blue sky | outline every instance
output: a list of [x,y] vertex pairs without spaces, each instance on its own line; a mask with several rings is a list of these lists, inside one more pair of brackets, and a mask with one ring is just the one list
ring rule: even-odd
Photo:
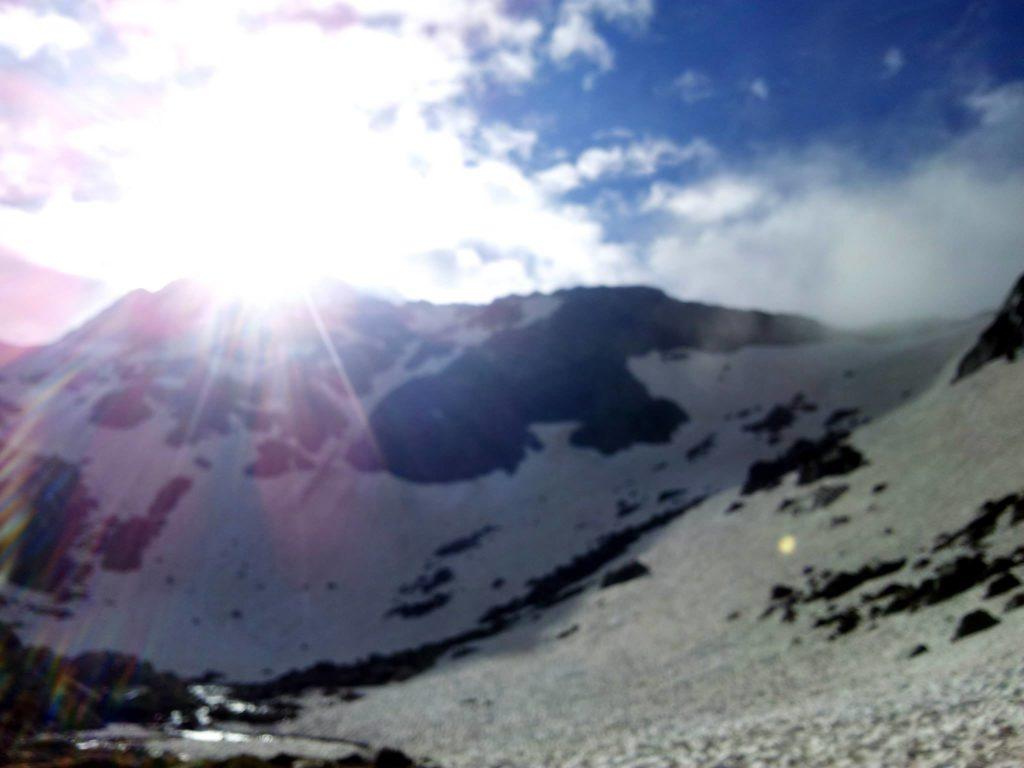
[[819,2],[727,0],[231,0],[214,5],[196,0],[67,0],[0,4],[0,268],[7,294],[19,296],[61,273],[80,280],[60,318],[27,318],[16,302],[0,316],[0,337],[34,341],[50,337],[103,301],[134,287],[156,288],[181,276],[198,276],[257,295],[327,275],[396,298],[481,302],[508,293],[601,283],[651,283],[683,298],[807,313],[844,325],[973,312],[994,304],[1024,261],[1024,73],[1024,5],[1018,2]]

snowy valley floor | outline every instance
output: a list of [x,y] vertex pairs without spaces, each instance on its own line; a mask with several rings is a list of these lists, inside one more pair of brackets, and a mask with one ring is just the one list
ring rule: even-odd
[[[449,766],[746,765],[1024,765],[1024,614],[1019,583],[1024,541],[1023,514],[1010,504],[994,519],[986,503],[1021,491],[1024,457],[1017,448],[1024,418],[1018,369],[998,364],[951,388],[945,377],[915,401],[857,432],[852,441],[866,456],[868,464],[838,479],[850,488],[822,510],[807,501],[832,478],[799,488],[790,476],[779,488],[745,496],[743,509],[727,514],[737,493],[722,493],[684,516],[638,555],[653,573],[608,590],[591,591],[544,617],[545,629],[523,629],[488,641],[474,654],[405,683],[386,686],[353,703],[312,695],[288,732],[385,740]],[[980,610],[1000,623],[954,641],[964,616]],[[785,600],[772,600],[778,585],[798,593],[791,622],[779,618]],[[828,618],[854,609],[860,623],[847,629]],[[980,560],[1001,565],[990,572],[971,572]],[[795,551],[780,554],[778,543],[791,535]],[[926,597],[904,611],[912,593]]]

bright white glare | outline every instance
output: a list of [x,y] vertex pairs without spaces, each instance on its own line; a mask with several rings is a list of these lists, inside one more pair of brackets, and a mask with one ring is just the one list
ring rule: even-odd
[[[179,277],[195,277],[262,301],[292,292],[321,276],[394,295],[438,301],[487,301],[499,295],[605,281],[610,271],[633,267],[630,248],[605,241],[603,226],[581,207],[562,203],[509,157],[509,147],[487,140],[494,128],[460,102],[478,68],[462,36],[427,33],[412,28],[355,24],[329,32],[309,23],[240,24],[228,14],[217,15],[194,46],[184,32],[193,18],[183,15],[143,29],[137,46],[128,45],[126,58],[110,63],[117,74],[150,83],[182,55],[171,42],[188,39],[185,59],[202,73],[193,81],[164,85],[155,108],[117,113],[81,132],[80,141],[116,149],[109,171],[113,194],[84,199],[71,188],[51,195],[40,209],[29,212],[0,206],[0,226],[6,246],[52,268],[96,278],[119,289],[158,288]],[[522,130],[515,140],[525,153],[537,136]],[[129,15],[130,29],[151,19],[146,13]],[[170,35],[166,51],[152,41]],[[132,6],[116,4],[126,15]]]

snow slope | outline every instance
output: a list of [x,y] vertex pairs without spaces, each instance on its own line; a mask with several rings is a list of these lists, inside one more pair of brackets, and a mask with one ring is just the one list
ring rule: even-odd
[[[758,393],[800,370],[799,383],[812,401],[873,406],[874,419],[856,430],[851,441],[867,462],[850,472],[800,485],[798,473],[786,475],[778,487],[743,495],[727,477],[729,456],[755,452],[712,408],[714,394],[698,409],[699,393],[730,386],[693,369],[721,370],[721,361],[693,355],[686,362],[633,361],[653,392],[674,391],[716,424],[723,444],[712,473],[671,466],[638,483],[638,488],[661,488],[661,480],[710,485],[708,500],[632,551],[651,574],[605,590],[594,584],[583,595],[546,612],[544,620],[480,642],[475,653],[409,681],[375,690],[355,703],[313,693],[290,732],[392,740],[412,752],[455,766],[983,765],[1016,766],[1024,762],[1024,670],[1019,653],[1024,629],[1024,457],[1018,449],[1024,423],[1022,367],[998,358],[951,384],[978,328],[967,327],[869,346],[854,343],[788,350],[749,350],[730,357],[735,371],[759,372]],[[986,630],[964,635],[965,619],[979,610],[998,622]],[[889,395],[864,381],[912,390],[894,409]],[[806,429],[821,422],[819,413],[798,420]],[[853,610],[858,623],[828,621]],[[848,487],[832,501],[822,488]],[[847,365],[857,373],[852,380],[840,374]],[[669,454],[678,462],[682,441]]]
[[[266,679],[322,661],[348,663],[440,643],[434,655],[465,658],[340,710],[324,708],[296,727],[360,733],[389,729],[434,755],[478,740],[486,722],[501,722],[506,751],[541,737],[558,702],[612,696],[608,709],[558,721],[561,734],[583,722],[603,730],[638,700],[677,707],[696,674],[773,675],[797,632],[792,624],[760,619],[776,582],[809,594],[804,565],[836,570],[909,553],[989,499],[1019,489],[1020,461],[1006,446],[1019,432],[1019,370],[995,363],[952,387],[954,366],[987,322],[979,319],[881,335],[840,334],[807,321],[680,303],[647,289],[589,289],[501,300],[487,307],[392,306],[331,285],[305,305],[264,311],[221,305],[196,286],[178,283],[158,294],[135,293],[56,345],[34,351],[3,368],[0,396],[11,407],[0,413],[4,596],[0,619],[17,622],[24,637],[71,652],[102,648],[136,653],[168,669],[194,675],[212,669],[238,680]],[[833,477],[740,494],[756,463],[782,457],[802,438],[818,442],[815,466]],[[641,553],[654,574],[605,591],[596,588],[602,576]],[[828,613],[793,602],[801,625]],[[776,545],[793,535],[796,553],[781,556]],[[826,650],[831,625],[809,633]],[[464,703],[502,700],[502,711]],[[896,633],[902,613],[877,631]]]

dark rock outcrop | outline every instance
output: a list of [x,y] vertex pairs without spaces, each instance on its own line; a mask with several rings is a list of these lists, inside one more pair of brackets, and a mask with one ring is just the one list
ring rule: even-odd
[[974,347],[970,349],[960,362],[954,379],[954,383],[974,373],[991,362],[1001,358],[1013,362],[1024,346],[1024,275],[1021,275],[993,321],[982,333]]
[[743,426],[743,430],[756,434],[765,434],[768,438],[768,443],[773,445],[778,443],[782,432],[794,424],[800,413],[809,413],[817,411],[817,406],[807,401],[804,394],[800,392],[795,395],[791,402],[774,406],[759,420]]
[[802,318],[736,311],[676,301],[657,290],[642,288],[591,288],[560,292],[561,306],[550,316],[525,326],[503,329],[462,354],[435,375],[412,379],[388,394],[370,414],[369,429],[348,452],[349,463],[363,471],[386,471],[415,482],[450,482],[478,477],[499,469],[513,473],[529,452],[542,447],[529,428],[541,423],[574,422],[579,426],[569,435],[572,445],[611,454],[641,443],[665,443],[688,418],[682,407],[668,400],[652,397],[625,365],[629,357],[685,347],[714,351],[730,351],[752,344],[787,344],[817,341],[828,334],[822,326]]
[[99,506],[82,480],[80,467],[56,457],[35,457],[25,460],[13,455],[2,469],[5,478],[0,484],[0,504],[13,515],[12,520],[25,526],[8,555],[13,564],[7,578],[12,584],[40,591],[57,592],[71,586],[82,578],[89,566],[85,561],[87,553],[81,551],[89,526],[89,516]]
[[693,462],[707,455],[714,447],[716,441],[716,437],[715,433],[711,433],[686,451],[686,458],[688,462]]
[[742,490],[744,496],[758,491],[777,487],[785,475],[791,472],[798,472],[798,484],[808,484],[825,477],[844,475],[864,465],[865,459],[861,453],[846,443],[848,432],[830,432],[818,440],[799,439],[786,451],[774,459],[756,462],[749,468],[747,478]]

